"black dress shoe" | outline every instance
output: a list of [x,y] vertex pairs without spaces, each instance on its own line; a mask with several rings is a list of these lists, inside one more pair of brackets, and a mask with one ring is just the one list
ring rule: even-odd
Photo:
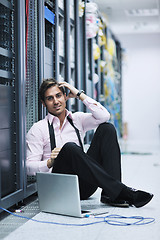
[[125,208],[129,207],[129,203],[127,201],[123,200],[117,199],[113,201],[107,196],[105,195],[101,195],[101,200],[100,200],[102,203],[110,205],[116,207],[125,207]]
[[142,207],[148,203],[150,202],[154,195],[150,193],[144,191],[138,190],[132,188],[128,188],[127,186],[128,195],[127,193],[128,197],[129,198],[126,198],[130,205],[133,205],[138,208],[141,207]]

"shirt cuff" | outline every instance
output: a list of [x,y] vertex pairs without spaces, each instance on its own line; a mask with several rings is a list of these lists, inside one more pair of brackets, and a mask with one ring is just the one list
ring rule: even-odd
[[47,166],[47,161],[49,160],[43,160],[45,161],[40,161],[39,164],[39,172],[45,172],[49,171],[49,168]]

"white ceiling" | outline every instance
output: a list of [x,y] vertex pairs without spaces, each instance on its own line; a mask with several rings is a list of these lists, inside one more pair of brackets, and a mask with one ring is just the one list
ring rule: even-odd
[[[103,13],[107,18],[108,19],[108,23],[113,32],[117,34],[121,34],[142,33],[160,33],[160,0],[93,0],[93,2],[97,3],[99,10],[101,14]],[[140,14],[140,13],[144,15],[144,11],[148,15],[146,16],[136,16]],[[147,16],[154,12],[155,16]]]

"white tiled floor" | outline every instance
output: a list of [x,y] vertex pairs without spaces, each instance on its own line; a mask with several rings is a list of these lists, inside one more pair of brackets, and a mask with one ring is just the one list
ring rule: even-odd
[[[105,206],[99,202],[100,190],[98,190],[88,202],[87,204],[99,206],[101,210],[108,211],[109,214],[117,214],[129,217],[130,216],[139,216],[155,218],[155,222],[147,225],[137,226],[117,226],[109,225],[106,223],[100,223],[88,226],[61,226],[50,224],[33,222],[29,221],[20,227],[5,238],[5,240],[16,240],[20,239],[26,240],[30,239],[39,240],[43,239],[66,240],[87,240],[85,239],[100,240],[104,239],[113,240],[130,240],[134,239],[139,240],[160,240],[160,186],[159,188],[160,180],[160,151],[155,151],[148,155],[126,154],[122,155],[123,182],[127,185],[136,188],[145,190],[153,193],[154,197],[149,204],[141,208],[129,207],[131,208],[117,208]],[[39,213],[34,218],[34,219],[53,222],[83,224],[96,221],[92,218],[87,218],[81,219],[44,213]]]

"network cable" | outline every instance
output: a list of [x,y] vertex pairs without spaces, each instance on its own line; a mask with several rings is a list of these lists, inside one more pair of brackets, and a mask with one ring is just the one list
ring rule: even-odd
[[85,217],[88,218],[96,219],[96,221],[82,224],[78,224],[54,222],[39,220],[38,220],[24,216],[19,215],[8,210],[2,207],[0,207],[0,209],[16,217],[17,217],[29,220],[34,222],[41,223],[51,224],[55,225],[70,226],[78,226],[76,227],[87,226],[92,225],[100,223],[106,223],[110,225],[119,226],[127,226],[140,225],[144,225],[149,224],[155,222],[155,218],[138,216],[132,216],[128,217],[120,215],[113,214],[109,215],[103,217],[90,215],[86,214]]

